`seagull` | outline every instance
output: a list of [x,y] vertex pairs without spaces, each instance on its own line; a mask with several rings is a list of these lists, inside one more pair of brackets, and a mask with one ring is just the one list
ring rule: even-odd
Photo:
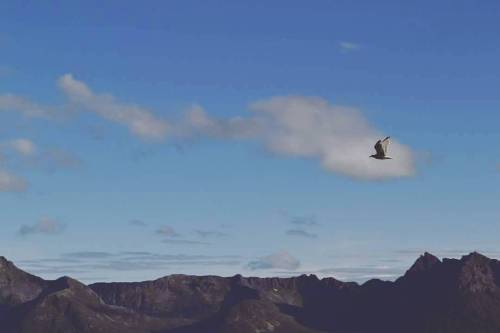
[[386,137],[386,138],[382,140],[378,140],[374,147],[375,148],[376,154],[369,156],[372,158],[380,160],[393,159],[390,157],[386,156],[388,148],[388,146],[390,143],[390,137]]

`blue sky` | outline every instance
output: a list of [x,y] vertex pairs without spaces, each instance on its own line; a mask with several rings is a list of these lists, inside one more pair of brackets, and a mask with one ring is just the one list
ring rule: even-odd
[[[403,272],[419,254],[426,250],[441,256],[457,256],[476,249],[498,258],[500,222],[499,90],[500,80],[499,2],[493,1],[423,1],[413,4],[390,1],[237,1],[150,1],[146,5],[123,1],[89,1],[59,2],[5,1],[0,4],[0,253],[27,270],[49,278],[65,274],[90,282],[97,280],[143,280],[174,273],[266,276],[312,273],[362,281],[370,277],[392,278]],[[391,161],[370,161],[374,140],[387,134],[392,136]]]

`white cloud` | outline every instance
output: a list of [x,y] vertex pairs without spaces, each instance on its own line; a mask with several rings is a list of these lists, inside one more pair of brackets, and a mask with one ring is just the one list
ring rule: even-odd
[[31,140],[23,138],[19,138],[8,142],[7,145],[9,147],[18,153],[24,156],[29,156],[33,155],[36,151],[36,146]]
[[65,229],[65,225],[55,220],[48,218],[43,218],[33,225],[22,225],[19,230],[19,234],[23,236],[34,234],[55,234],[59,233]]
[[394,160],[380,161],[369,158],[373,151],[375,142],[384,135],[374,128],[357,109],[332,105],[322,98],[297,96],[273,97],[251,105],[252,116],[244,118],[216,119],[210,117],[198,107],[188,113],[190,128],[186,132],[200,136],[204,136],[231,139],[246,139],[259,142],[268,150],[276,154],[284,156],[318,159],[323,167],[327,170],[358,179],[373,180],[412,176],[415,171],[413,155],[409,148],[394,140],[390,147],[390,153],[394,156]]
[[17,176],[12,174],[5,170],[0,170],[0,192],[18,192],[25,191],[27,187],[27,182],[23,179]]
[[[294,96],[279,96],[253,103],[250,107],[251,114],[247,116],[220,118],[213,117],[197,105],[193,106],[180,121],[170,123],[156,116],[144,107],[117,102],[112,95],[96,94],[83,82],[77,80],[69,73],[59,79],[59,85],[72,105],[79,109],[92,112],[108,120],[127,126],[130,132],[144,139],[161,140],[170,137],[178,140],[215,138],[223,140],[244,140],[257,142],[267,150],[277,155],[288,157],[307,158],[317,160],[326,170],[342,175],[361,180],[379,180],[412,176],[415,172],[414,158],[411,149],[394,139],[389,152],[394,159],[382,161],[369,158],[374,152],[373,147],[376,141],[386,135],[370,124],[360,111],[353,108],[333,105],[326,100],[318,97]],[[29,114],[43,114],[43,109],[39,109],[32,103],[11,95],[0,96],[0,111],[9,105]]]
[[167,133],[168,126],[167,122],[157,117],[143,107],[127,104],[122,104],[116,101],[113,96],[105,94],[98,95],[93,92],[84,82],[76,80],[71,74],[66,74],[58,79],[59,86],[73,105],[96,114],[108,120],[127,126],[133,134],[145,139],[156,140],[164,139]]
[[268,256],[262,257],[255,261],[250,262],[248,265],[249,268],[253,270],[260,269],[277,269],[294,270],[300,267],[300,261],[285,251],[281,251]]

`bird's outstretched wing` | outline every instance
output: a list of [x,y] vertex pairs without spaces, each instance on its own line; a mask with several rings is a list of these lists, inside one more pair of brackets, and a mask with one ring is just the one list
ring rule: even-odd
[[376,154],[380,156],[386,156],[387,152],[388,146],[390,143],[390,137],[387,137],[383,140],[378,140],[374,147],[376,151]]
[[385,139],[381,141],[381,145],[385,156],[386,154],[387,156],[388,148],[388,147],[390,143],[390,137],[386,137]]

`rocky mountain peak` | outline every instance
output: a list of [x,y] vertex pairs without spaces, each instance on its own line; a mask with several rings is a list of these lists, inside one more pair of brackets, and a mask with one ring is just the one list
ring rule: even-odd
[[481,254],[476,252],[473,252],[468,255],[462,257],[460,261],[461,265],[458,284],[460,289],[475,293],[478,292],[493,291],[498,289],[495,283],[495,279],[491,265],[492,260]]
[[0,256],[0,272],[3,268],[4,269],[11,266],[13,264],[5,258],[6,257]]
[[474,251],[466,255],[462,256],[461,261],[468,263],[472,263],[481,264],[487,263],[492,259],[490,259],[487,257],[478,252]]
[[121,283],[99,283],[88,286],[70,277],[63,277],[53,281],[46,281],[22,271],[0,256],[0,321],[4,333],[72,332],[77,333],[154,333],[242,332],[305,333],[334,332],[410,333],[433,332],[449,333],[482,332],[500,332],[500,289],[496,286],[500,279],[500,262],[474,252],[459,259],[440,259],[427,252],[418,258],[403,278],[394,281],[371,280],[361,285],[310,275],[282,278],[267,278],[235,276],[231,277],[173,275],[150,281]]
[[410,268],[407,272],[406,275],[414,274],[417,273],[427,271],[434,267],[436,265],[441,263],[441,261],[435,256],[427,252],[426,252],[420,256]]

